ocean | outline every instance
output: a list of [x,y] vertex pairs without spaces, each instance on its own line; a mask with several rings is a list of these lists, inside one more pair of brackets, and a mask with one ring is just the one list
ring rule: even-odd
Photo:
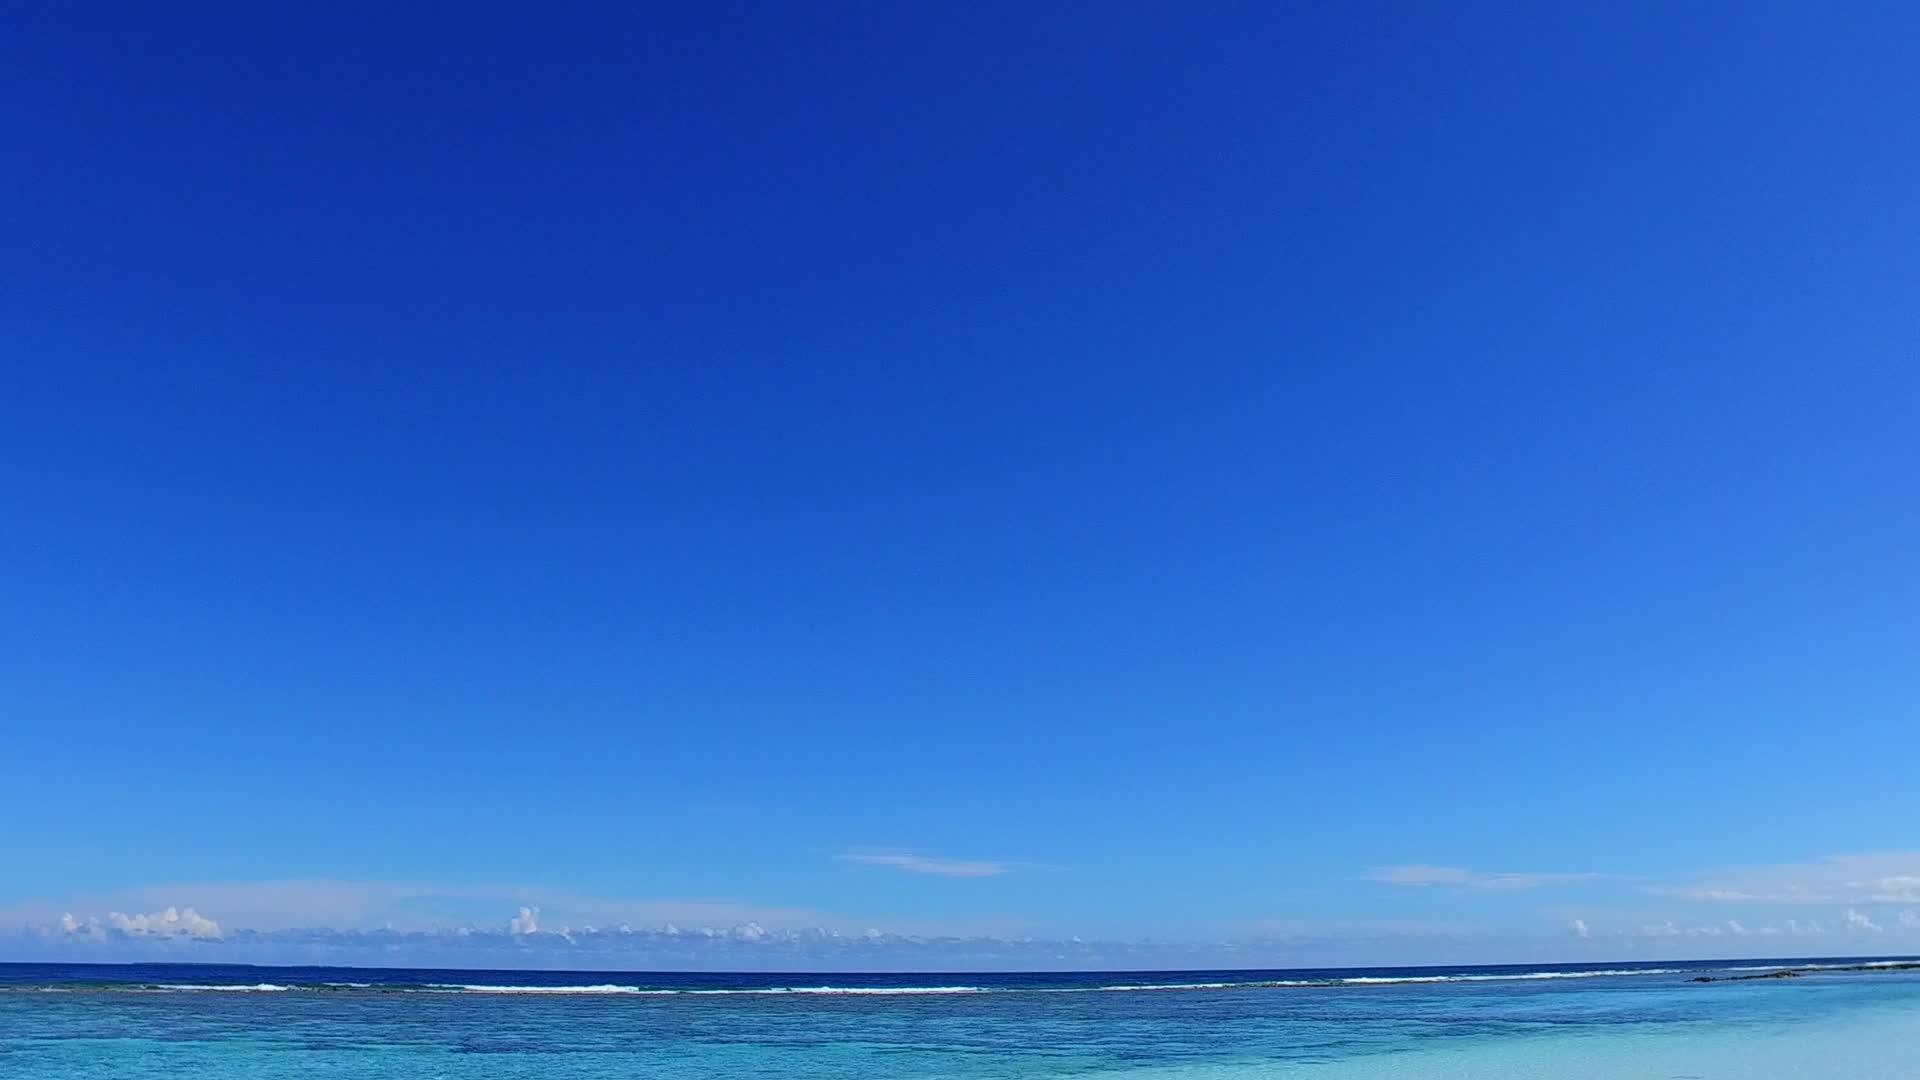
[[0,964],[0,1076],[10,1080],[130,1078],[580,1078],[995,1078],[1098,1077],[1119,1080],[1225,1080],[1243,1077],[1360,1078],[1651,1078],[1691,1080],[1805,1077],[1920,1078],[1920,963],[1846,958],[1508,967],[928,975],[664,974],[176,965]]

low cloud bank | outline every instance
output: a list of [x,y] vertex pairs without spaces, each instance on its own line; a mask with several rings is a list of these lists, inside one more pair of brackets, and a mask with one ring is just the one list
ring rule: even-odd
[[201,915],[192,907],[181,908],[170,906],[161,911],[149,914],[108,913],[104,920],[97,918],[79,919],[70,913],[64,913],[56,925],[61,934],[68,937],[90,940],[104,940],[111,938],[199,939],[204,940],[220,939],[221,931],[217,922]]

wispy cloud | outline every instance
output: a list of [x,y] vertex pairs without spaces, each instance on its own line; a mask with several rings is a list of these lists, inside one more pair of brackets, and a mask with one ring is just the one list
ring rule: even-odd
[[842,861],[885,867],[911,873],[956,878],[979,878],[997,876],[1012,872],[1013,864],[998,861],[953,859],[929,857],[906,853],[869,854],[865,853],[842,853],[834,857]]
[[[1635,940],[1690,939],[1704,945],[1717,939],[1736,949],[1772,948],[1789,941],[1825,940],[1826,947],[1859,946],[1881,934],[1909,940],[1920,930],[1920,911],[1908,910],[1884,917],[1851,906],[1835,912],[1831,920],[1790,918],[1766,923],[1735,918],[1696,922],[1658,916],[1617,914],[1595,911],[1568,921],[1568,929],[1575,937],[1598,942],[1628,943]],[[1747,955],[1777,955],[1764,951]]]
[[1695,901],[1764,904],[1843,904],[1920,903],[1920,852],[1888,852],[1836,855],[1806,862],[1729,868],[1702,873],[1692,882],[1647,885],[1646,892]]
[[1546,886],[1605,879],[1613,876],[1599,873],[1478,872],[1462,868],[1419,864],[1373,868],[1368,875],[1371,880],[1390,885],[1419,887],[1448,886],[1489,890],[1525,890]]
[[1897,903],[1920,902],[1920,875],[1902,874],[1882,877],[1871,882],[1853,883],[1854,887],[1866,889],[1867,900],[1873,902]]
[[1836,855],[1800,862],[1712,869],[1655,882],[1639,876],[1589,872],[1490,872],[1437,864],[1411,864],[1371,868],[1366,877],[1378,883],[1410,887],[1444,887],[1487,891],[1522,890],[1600,880],[1638,881],[1644,893],[1703,903],[1758,905],[1860,906],[1884,904],[1920,904],[1920,852],[1881,852]]

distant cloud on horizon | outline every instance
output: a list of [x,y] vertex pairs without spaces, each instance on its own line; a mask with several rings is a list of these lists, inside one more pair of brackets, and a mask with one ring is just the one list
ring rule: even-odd
[[[1099,911],[1032,924],[1017,911],[989,917],[932,911],[938,895],[981,895],[962,885],[928,890],[916,917],[713,899],[672,899],[594,896],[538,886],[309,879],[168,884],[15,901],[0,910],[0,959],[188,959],[223,962],[462,966],[795,970],[1048,968],[1085,965],[1231,967],[1504,962],[1577,954],[1595,959],[1669,958],[1688,955],[1890,955],[1920,951],[1920,906],[1905,902],[1920,856],[1884,853],[1676,876],[1665,883],[1600,873],[1492,872],[1425,864],[1373,868],[1364,879],[1398,889],[1398,908],[1363,918],[1275,906],[1270,914],[1219,924],[1121,924],[1096,935]],[[1039,864],[880,851],[847,851],[830,857],[852,866],[951,879],[992,879]],[[1529,911],[1522,891],[1605,881]],[[1491,921],[1475,910],[1505,911]],[[1652,895],[1677,899],[1648,905]]]
[[61,933],[73,937],[97,940],[105,939],[109,933],[129,937],[200,939],[216,939],[222,936],[218,923],[201,915],[192,907],[169,906],[163,910],[149,914],[130,915],[116,911],[108,913],[104,921],[98,918],[79,919],[70,913],[63,913],[57,924]]
[[[225,929],[188,910],[93,920],[66,915],[56,923],[28,925],[12,938],[0,931],[0,960],[258,963],[389,967],[553,968],[554,970],[891,971],[1254,968],[1537,962],[1566,956],[1570,946],[1597,960],[1662,960],[1675,954],[1672,942],[1686,940],[1689,954],[1701,957],[1779,955],[1775,948],[1755,952],[1762,936],[1790,935],[1778,927],[1749,927],[1733,920],[1682,928],[1672,923],[1610,929],[1582,917],[1567,920],[1560,935],[1475,934],[1345,926],[1236,940],[1085,940],[984,935],[903,935],[874,929],[856,933],[821,928],[770,928],[752,922],[685,929],[670,924],[647,929],[628,926],[544,926],[530,906],[491,923],[420,930],[293,928],[279,930]],[[1858,910],[1847,910],[1844,924],[1829,930],[1816,922],[1790,924],[1791,935],[1776,940],[1801,939],[1808,955],[1883,955],[1889,947],[1920,939],[1920,916],[1907,911],[1892,931]]]

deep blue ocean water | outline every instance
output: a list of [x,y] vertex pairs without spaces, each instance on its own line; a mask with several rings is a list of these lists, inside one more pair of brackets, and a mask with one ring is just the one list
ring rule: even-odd
[[[1920,972],[1838,959],[1520,967],[1016,974],[814,975],[607,973],[179,965],[0,965],[0,1077],[57,1080],[114,1077],[550,1078],[891,1077],[1019,1078],[1032,1077],[1218,1078],[1280,1076],[1677,1078],[1827,1076],[1920,1078]],[[1787,967],[1805,972],[1792,979],[1691,982]]]

